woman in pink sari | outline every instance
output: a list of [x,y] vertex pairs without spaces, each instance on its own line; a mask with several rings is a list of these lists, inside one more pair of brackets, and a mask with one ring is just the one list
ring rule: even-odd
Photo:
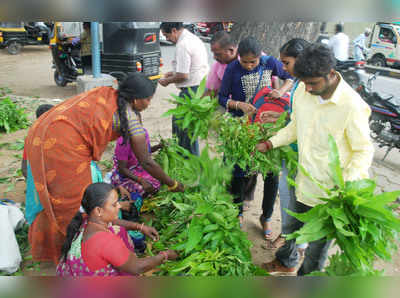
[[84,194],[82,201],[82,206],[87,216],[85,219],[79,210],[69,225],[67,231],[67,238],[62,249],[62,256],[60,262],[57,267],[57,275],[66,277],[75,276],[108,276],[131,275],[138,275],[153,269],[168,260],[177,259],[177,253],[171,250],[163,251],[154,257],[137,258],[133,250],[134,246],[127,234],[125,227],[134,230],[140,230],[141,232],[154,240],[159,240],[158,233],[154,228],[134,223],[119,220],[118,215],[120,207],[118,200],[118,193],[111,185],[104,183],[95,183],[88,186]]
[[[135,197],[132,194],[137,193],[143,198],[151,195],[157,192],[160,187],[160,182],[143,169],[132,150],[129,142],[125,143],[122,137],[117,139],[113,160],[113,166],[111,180],[112,185],[116,187],[121,186],[131,192],[131,197]],[[135,133],[145,134],[148,150],[150,154],[160,149],[161,144],[151,147],[148,133],[146,129],[140,125],[140,128]],[[138,116],[139,122],[141,122],[140,114]]]

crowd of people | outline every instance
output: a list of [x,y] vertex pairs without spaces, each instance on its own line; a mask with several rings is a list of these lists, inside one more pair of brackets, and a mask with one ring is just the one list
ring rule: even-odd
[[[154,84],[142,74],[135,73],[122,82],[117,90],[110,87],[100,87],[67,100],[54,107],[47,106],[30,129],[26,139],[23,166],[27,181],[26,203],[30,226],[29,235],[33,259],[37,261],[50,261],[56,263],[59,276],[136,275],[153,269],[167,260],[178,258],[175,251],[167,250],[154,257],[137,258],[129,231],[138,231],[156,241],[160,236],[154,228],[120,218],[120,209],[140,208],[144,198],[154,195],[164,183],[170,192],[184,192],[184,186],[167,175],[150,155],[163,145],[151,146],[148,132],[143,126],[141,114],[150,104],[156,90]],[[228,33],[223,31],[216,33],[211,40],[211,50],[216,61],[209,69],[207,51],[202,41],[183,27],[182,23],[161,23],[161,30],[168,40],[176,44],[176,52],[172,70],[157,82],[164,87],[174,83],[180,91],[180,96],[187,94],[189,88],[195,91],[203,78],[207,75],[207,94],[213,94],[224,109],[235,117],[249,116],[250,121],[275,122],[284,111],[289,113],[287,126],[270,139],[258,144],[256,150],[263,152],[285,145],[290,145],[299,153],[299,164],[321,183],[330,185],[328,162],[329,149],[327,136],[332,135],[337,143],[344,171],[344,180],[367,178],[373,155],[373,148],[369,135],[369,107],[335,70],[336,59],[333,51],[324,44],[313,44],[301,38],[291,39],[281,46],[279,59],[263,53],[261,44],[254,37],[247,37],[236,43]],[[316,198],[324,196],[303,173],[299,172],[295,177],[297,188],[287,184],[288,171],[284,162],[281,176],[270,173],[264,179],[262,210],[260,225],[263,237],[277,250],[275,260],[262,266],[270,273],[294,273],[300,260],[300,253],[304,252],[304,260],[297,275],[304,275],[323,268],[330,242],[321,240],[298,247],[294,240],[286,241],[285,236],[301,228],[302,223],[286,213],[285,208],[297,212],[306,212],[322,202]],[[243,222],[243,203],[254,196],[257,177],[235,166],[229,190],[239,209],[239,223]],[[111,184],[104,183],[93,161],[99,161],[107,145],[110,141],[116,141],[111,180]],[[199,154],[198,142],[191,142],[186,131],[179,128],[173,118],[172,130],[181,145],[193,154]],[[281,232],[275,239],[272,232],[271,219],[278,192],[281,206]]]

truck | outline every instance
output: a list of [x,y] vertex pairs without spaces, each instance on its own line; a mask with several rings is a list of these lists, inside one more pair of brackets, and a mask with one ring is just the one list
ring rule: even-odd
[[369,49],[367,55],[368,63],[374,65],[374,66],[400,68],[400,22],[394,23],[380,22],[375,23],[367,45]]

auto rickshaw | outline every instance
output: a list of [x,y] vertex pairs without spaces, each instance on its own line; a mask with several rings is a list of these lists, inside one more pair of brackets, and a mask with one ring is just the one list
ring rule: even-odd
[[49,35],[51,30],[51,26],[46,25],[42,26],[38,26],[34,23],[12,22],[0,22],[0,48],[6,48],[9,53],[13,55],[20,53],[23,46],[28,45],[43,45],[48,44],[49,40]]
[[[132,72],[141,72],[156,83],[160,77],[160,68],[162,64],[159,36],[159,25],[155,22],[106,22],[100,24],[100,36],[101,72],[112,75],[120,81]],[[56,23],[54,33],[50,41],[50,46],[52,50],[54,69],[55,67],[54,80],[58,86],[66,86],[69,82],[74,82],[79,75],[86,74],[91,74],[90,66],[85,65],[85,59],[79,55],[79,43],[73,42],[80,36],[83,31],[82,23],[72,22],[65,23]]]

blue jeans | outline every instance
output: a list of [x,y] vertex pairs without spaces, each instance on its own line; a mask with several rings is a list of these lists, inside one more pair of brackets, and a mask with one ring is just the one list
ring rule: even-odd
[[[328,250],[332,241],[326,241],[326,239],[323,239],[309,243],[308,247],[305,252],[305,257],[302,265],[298,272],[298,275],[306,275],[317,270],[319,271],[323,269],[325,262],[327,258]],[[284,245],[275,254],[277,260],[287,267],[296,267],[299,261],[299,255],[296,244],[296,238],[291,240],[287,240]],[[304,224],[295,218],[287,214],[287,220],[286,224],[287,234],[292,233],[300,229]],[[303,213],[308,211],[313,208],[295,200],[289,200],[289,210],[299,213]]]
[[[182,147],[188,150],[191,154],[199,156],[199,148],[198,141],[197,139],[192,142],[187,133],[187,129],[183,130],[177,126],[175,122],[177,120],[173,115],[172,120],[172,134],[177,136],[178,140],[178,144]],[[185,93],[189,96],[188,88],[182,88],[180,94],[179,92],[179,97],[183,97]],[[191,88],[193,92],[197,91],[198,86],[193,86],[189,88]]]
[[288,219],[289,215],[287,213],[284,209],[288,209],[289,207],[289,202],[291,201],[295,201],[296,199],[295,193],[295,189],[294,187],[289,185],[287,181],[288,174],[288,170],[286,166],[286,162],[284,161],[283,160],[282,167],[282,173],[281,177],[279,181],[279,195],[280,199],[281,219],[281,226],[282,224],[281,230],[282,235],[286,235],[290,233],[288,229]]

